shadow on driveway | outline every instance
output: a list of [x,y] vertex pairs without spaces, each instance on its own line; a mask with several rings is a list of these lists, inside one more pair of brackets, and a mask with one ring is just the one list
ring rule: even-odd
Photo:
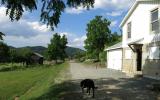
[[151,90],[151,84],[156,81],[154,80],[153,80],[145,78],[121,78],[117,79],[111,78],[105,78],[101,79],[96,79],[94,80],[95,84],[98,88],[99,89],[95,90],[95,97],[94,99],[90,96],[86,94],[82,94],[81,89],[79,84],[81,80],[72,80],[66,81],[60,84],[55,85],[52,87],[51,87],[49,92],[45,94],[44,94],[38,98],[35,99],[40,100],[56,100],[57,97],[57,100],[160,100],[159,93],[157,93]]

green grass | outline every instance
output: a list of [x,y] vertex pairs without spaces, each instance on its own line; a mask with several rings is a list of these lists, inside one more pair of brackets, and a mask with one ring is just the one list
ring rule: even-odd
[[14,100],[12,99],[16,96],[20,96],[20,100],[26,100],[40,97],[42,95],[48,92],[51,86],[52,87],[54,84],[54,79],[59,76],[60,71],[64,70],[67,68],[68,64],[66,63],[62,64],[61,64],[49,67],[47,66],[48,67],[42,66],[44,67],[38,67],[30,68],[23,70],[12,71],[6,72],[0,72],[0,100]]
[[5,68],[9,68],[14,66],[23,67],[21,63],[12,63],[14,64],[10,63],[0,63],[0,69]]
[[21,70],[25,69],[26,67],[25,65],[24,67],[22,63],[0,63],[0,72],[8,71]]

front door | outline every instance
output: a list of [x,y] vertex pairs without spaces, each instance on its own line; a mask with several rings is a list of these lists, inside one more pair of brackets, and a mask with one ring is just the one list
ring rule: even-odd
[[139,48],[136,53],[137,53],[137,65],[136,63],[137,67],[137,71],[141,71],[142,69],[142,52]]

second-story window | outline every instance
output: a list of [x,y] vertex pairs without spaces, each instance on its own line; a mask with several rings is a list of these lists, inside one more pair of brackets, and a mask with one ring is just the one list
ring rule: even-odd
[[127,25],[127,37],[128,39],[131,38],[131,23],[130,21]]
[[152,32],[156,32],[159,31],[159,26],[158,13],[158,9],[154,9],[156,10],[151,11],[151,30]]

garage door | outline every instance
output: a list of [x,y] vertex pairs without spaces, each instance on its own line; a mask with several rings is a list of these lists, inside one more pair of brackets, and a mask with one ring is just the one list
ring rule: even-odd
[[119,70],[123,69],[122,68],[122,49],[116,49],[118,50],[114,50],[108,51],[108,65],[107,63],[108,67],[109,68]]

